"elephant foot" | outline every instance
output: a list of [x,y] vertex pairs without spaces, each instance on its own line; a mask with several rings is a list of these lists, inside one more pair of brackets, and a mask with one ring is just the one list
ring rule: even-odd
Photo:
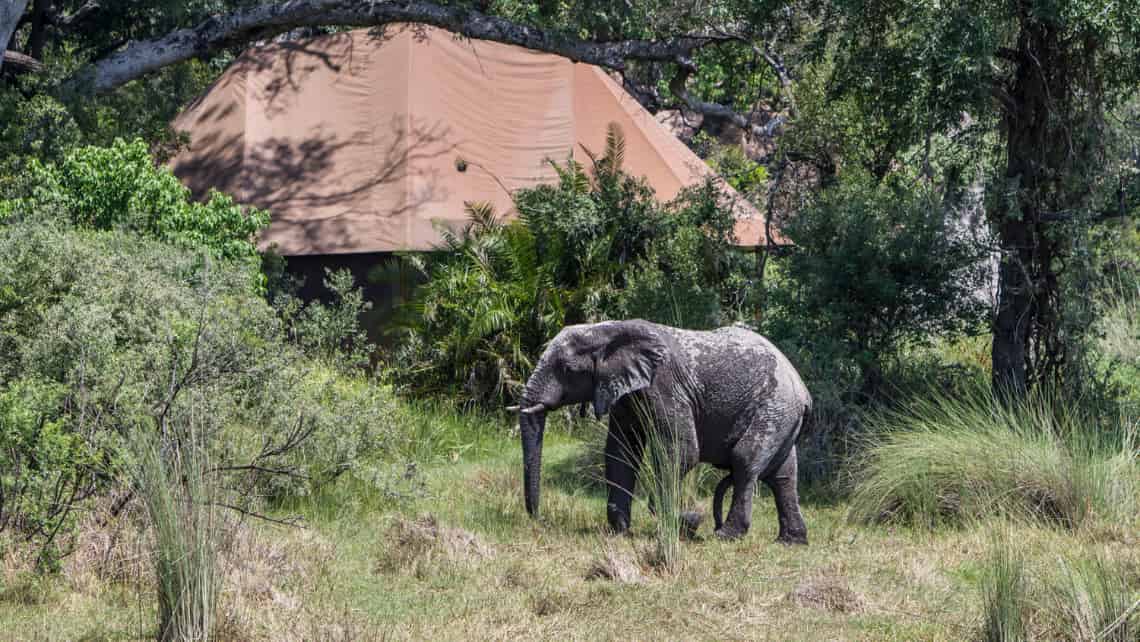
[[746,530],[737,529],[726,525],[714,531],[716,536],[722,540],[731,541],[742,538],[747,532]]
[[612,504],[607,507],[607,517],[612,533],[616,535],[624,534],[628,531],[630,524],[630,518],[628,513],[620,510]]
[[776,540],[777,543],[788,545],[807,545],[808,541],[806,532],[800,532],[792,533],[780,533]]

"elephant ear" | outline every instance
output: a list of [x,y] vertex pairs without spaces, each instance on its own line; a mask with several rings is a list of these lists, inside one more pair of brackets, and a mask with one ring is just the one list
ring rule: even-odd
[[665,346],[656,332],[649,328],[621,325],[606,344],[601,347],[595,355],[595,387],[593,404],[596,418],[601,418],[617,400],[629,393],[646,388],[652,383],[658,367],[665,359]]

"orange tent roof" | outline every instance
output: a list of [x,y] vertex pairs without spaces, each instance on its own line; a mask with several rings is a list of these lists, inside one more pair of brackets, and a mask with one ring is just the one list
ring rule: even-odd
[[[625,170],[644,177],[663,200],[712,173],[702,160],[676,139],[601,69],[510,45],[461,38],[430,26],[389,26],[383,34],[359,30],[302,41],[278,43],[249,50],[174,121],[175,128],[189,134],[190,144],[171,160],[173,171],[200,197],[213,187],[271,212],[272,222],[260,241],[287,255],[329,254],[432,249],[440,240],[436,224],[456,229],[465,224],[464,201],[490,201],[500,213],[513,214],[510,191],[557,180],[547,160],[586,159],[582,147],[601,153],[609,122],[619,123],[626,137]],[[722,186],[735,200],[740,245],[754,246],[762,240],[762,216],[727,185]]]

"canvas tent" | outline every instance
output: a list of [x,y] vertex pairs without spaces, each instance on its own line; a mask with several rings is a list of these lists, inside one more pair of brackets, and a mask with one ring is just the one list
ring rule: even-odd
[[[446,31],[415,25],[392,25],[382,31],[358,30],[301,41],[277,43],[247,51],[201,96],[174,121],[175,128],[189,134],[189,145],[171,160],[172,169],[199,197],[215,187],[242,202],[271,210],[272,223],[260,241],[287,256],[351,254],[430,249],[439,242],[437,224],[457,228],[465,223],[464,201],[490,201],[502,214],[512,214],[510,191],[557,179],[547,159],[587,161],[583,148],[601,152],[609,122],[617,122],[626,137],[625,169],[646,178],[662,200],[711,173],[705,164],[662,126],[601,69],[509,45],[458,38]],[[756,245],[763,237],[761,215],[724,185],[736,202],[739,244]]]

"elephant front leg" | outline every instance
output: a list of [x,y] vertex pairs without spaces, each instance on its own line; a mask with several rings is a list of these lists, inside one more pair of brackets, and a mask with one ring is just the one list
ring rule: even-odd
[[635,431],[623,425],[617,415],[611,415],[609,431],[605,448],[605,474],[608,490],[607,514],[608,522],[615,533],[623,533],[629,529],[632,500],[636,484],[637,471],[642,459],[643,441]]

